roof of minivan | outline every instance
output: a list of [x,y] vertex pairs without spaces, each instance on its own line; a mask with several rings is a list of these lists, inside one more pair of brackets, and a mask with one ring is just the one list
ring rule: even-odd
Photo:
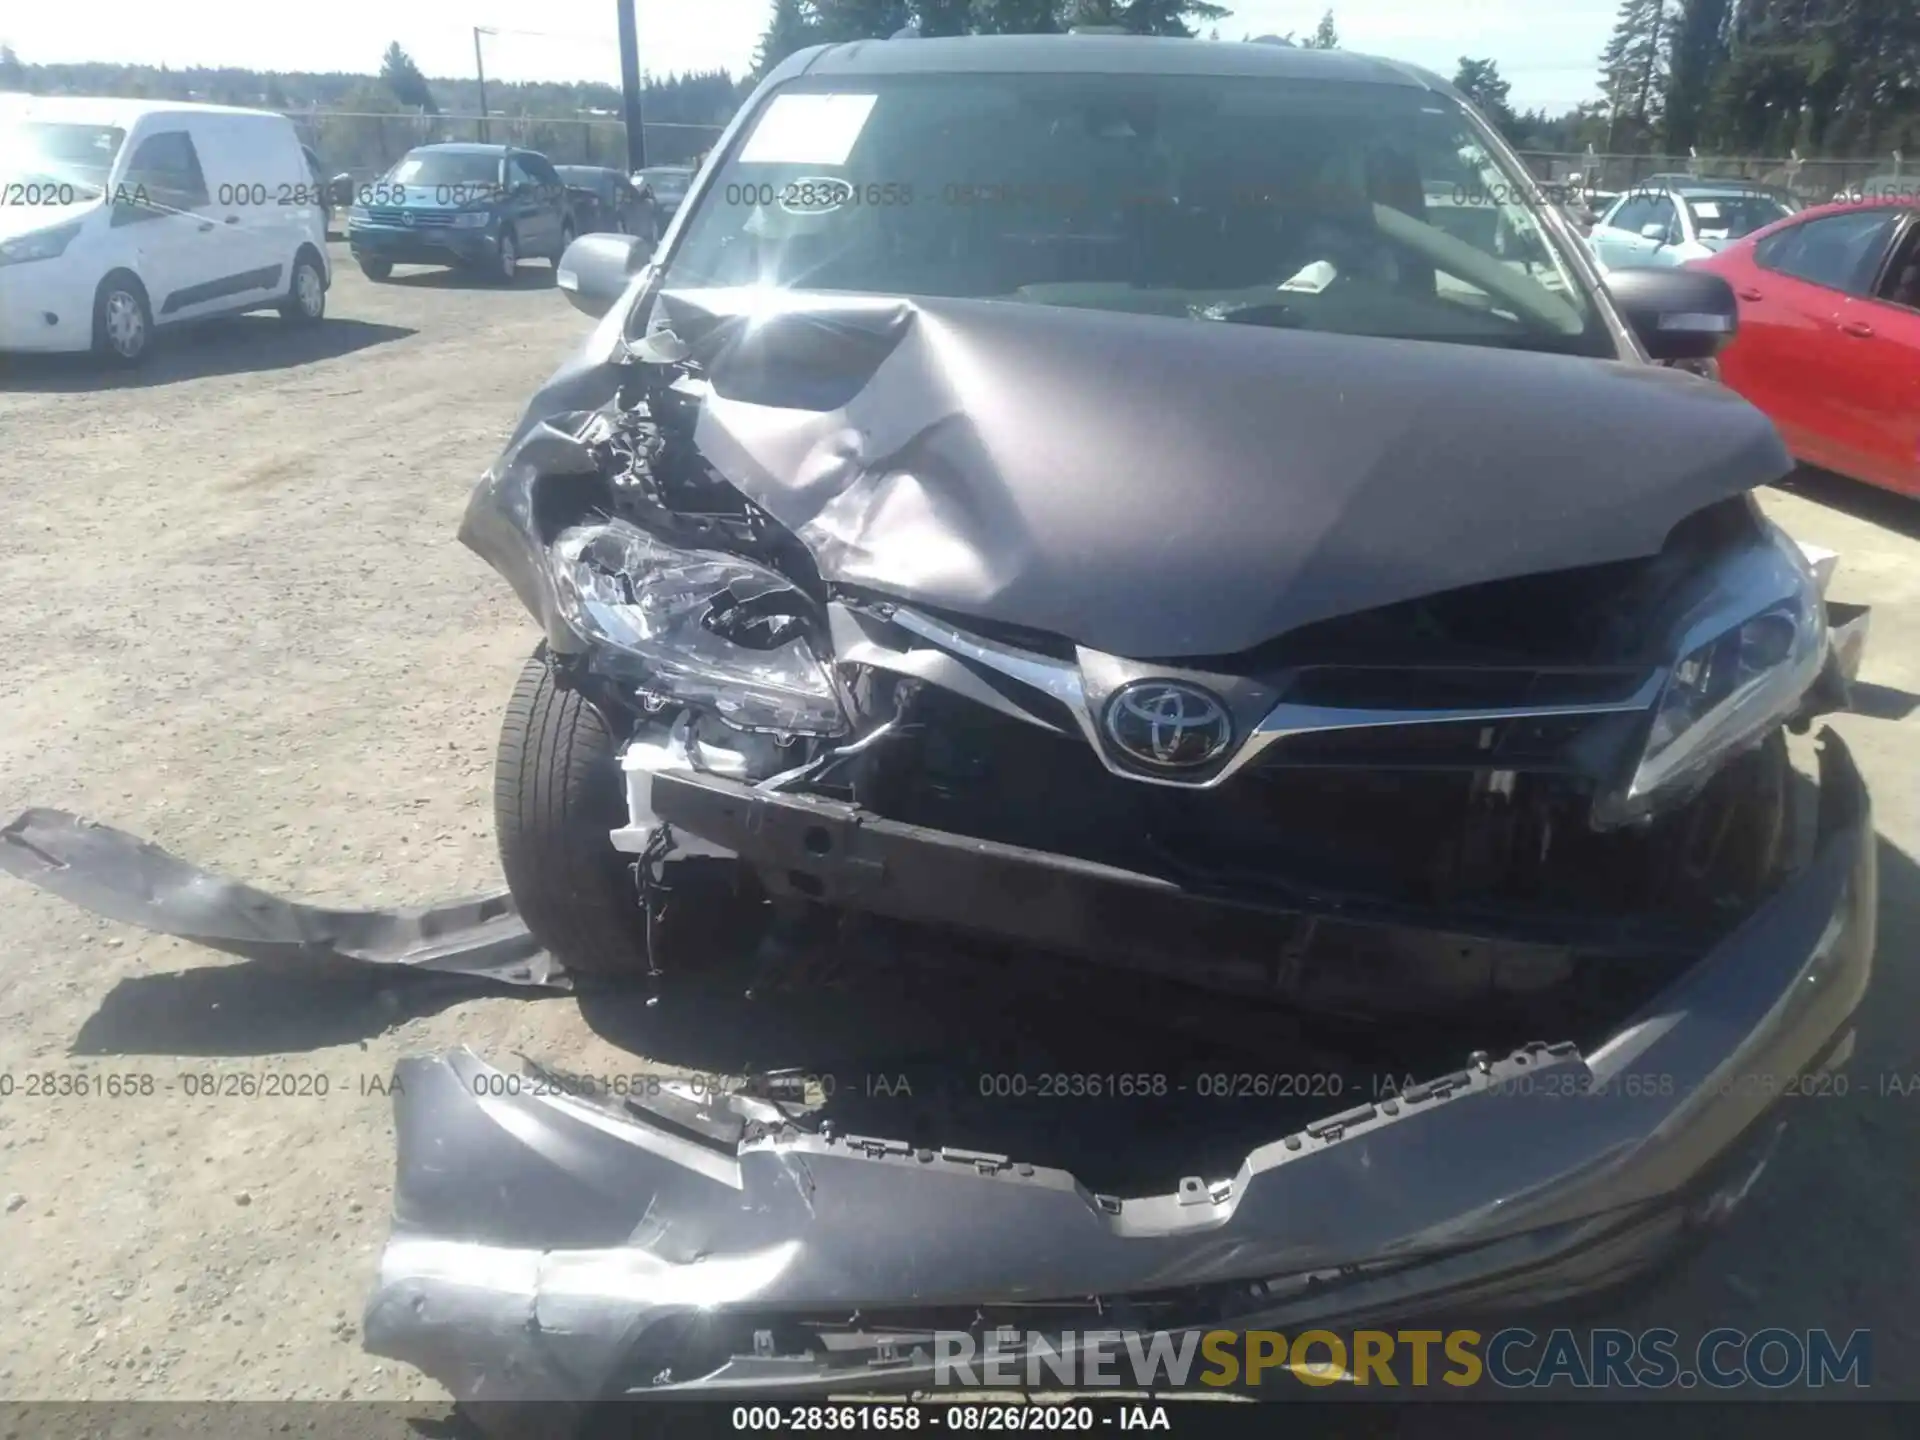
[[860,41],[813,48],[779,68],[784,75],[799,72],[813,77],[955,72],[1046,72],[1265,77],[1375,83],[1451,92],[1440,78],[1411,65],[1342,51],[1320,51],[1272,43],[1204,41],[1162,37],[1069,34],[950,37]]
[[503,144],[472,142],[435,142],[412,147],[409,153],[425,151],[478,154],[501,155],[514,148]]
[[15,95],[3,97],[11,111],[47,118],[69,117],[76,121],[104,124],[124,129],[140,118],[152,114],[250,115],[286,119],[277,111],[190,102],[113,97]]

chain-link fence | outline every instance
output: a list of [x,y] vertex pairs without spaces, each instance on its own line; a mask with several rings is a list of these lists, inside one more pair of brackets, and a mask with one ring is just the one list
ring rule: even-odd
[[[369,113],[313,110],[289,113],[303,141],[317,153],[327,176],[348,173],[357,184],[380,177],[414,145],[448,142],[485,142],[514,145],[543,153],[555,164],[603,165],[624,170],[627,158],[625,125],[619,117],[469,116],[436,116],[417,113]],[[705,153],[724,130],[720,125],[645,122],[644,127],[648,164],[687,164]]]
[[1737,179],[1781,189],[1804,204],[1822,204],[1871,182],[1898,181],[1901,193],[1920,194],[1920,163],[1892,155],[1860,159],[1817,159],[1722,156],[1612,155],[1580,153],[1523,152],[1522,157],[1537,180],[1553,184],[1576,183],[1584,190],[1617,193],[1659,178]]

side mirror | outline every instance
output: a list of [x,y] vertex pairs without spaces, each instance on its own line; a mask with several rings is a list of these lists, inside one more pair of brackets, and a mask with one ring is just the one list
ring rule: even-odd
[[1612,269],[1604,282],[1616,308],[1655,361],[1707,360],[1717,355],[1736,335],[1738,322],[1738,305],[1731,285],[1722,277],[1707,271],[1664,267]]
[[633,276],[643,267],[651,252],[640,237],[594,232],[575,239],[564,252],[556,270],[555,282],[576,309],[596,318],[604,316],[624,292]]
[[1668,225],[1658,222],[1652,222],[1643,226],[1640,231],[1642,238],[1658,241],[1664,241],[1668,233]]

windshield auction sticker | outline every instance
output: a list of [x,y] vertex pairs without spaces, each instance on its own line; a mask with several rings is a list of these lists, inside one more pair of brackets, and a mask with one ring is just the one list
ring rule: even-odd
[[739,155],[739,163],[795,164],[843,167],[867,122],[878,97],[871,94],[794,94],[777,96],[771,101]]

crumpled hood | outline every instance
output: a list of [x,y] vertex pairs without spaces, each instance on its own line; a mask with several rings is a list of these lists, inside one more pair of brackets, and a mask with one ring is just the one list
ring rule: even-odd
[[705,362],[711,387],[694,436],[707,461],[808,545],[826,579],[925,605],[1059,634],[1098,651],[1140,659],[1231,654],[1315,621],[1479,582],[1650,555],[1685,515],[1784,475],[1792,463],[1768,420],[1729,391],[1661,368],[1449,344],[1400,342],[996,301],[780,296],[769,314],[765,292],[667,292],[659,313]]

